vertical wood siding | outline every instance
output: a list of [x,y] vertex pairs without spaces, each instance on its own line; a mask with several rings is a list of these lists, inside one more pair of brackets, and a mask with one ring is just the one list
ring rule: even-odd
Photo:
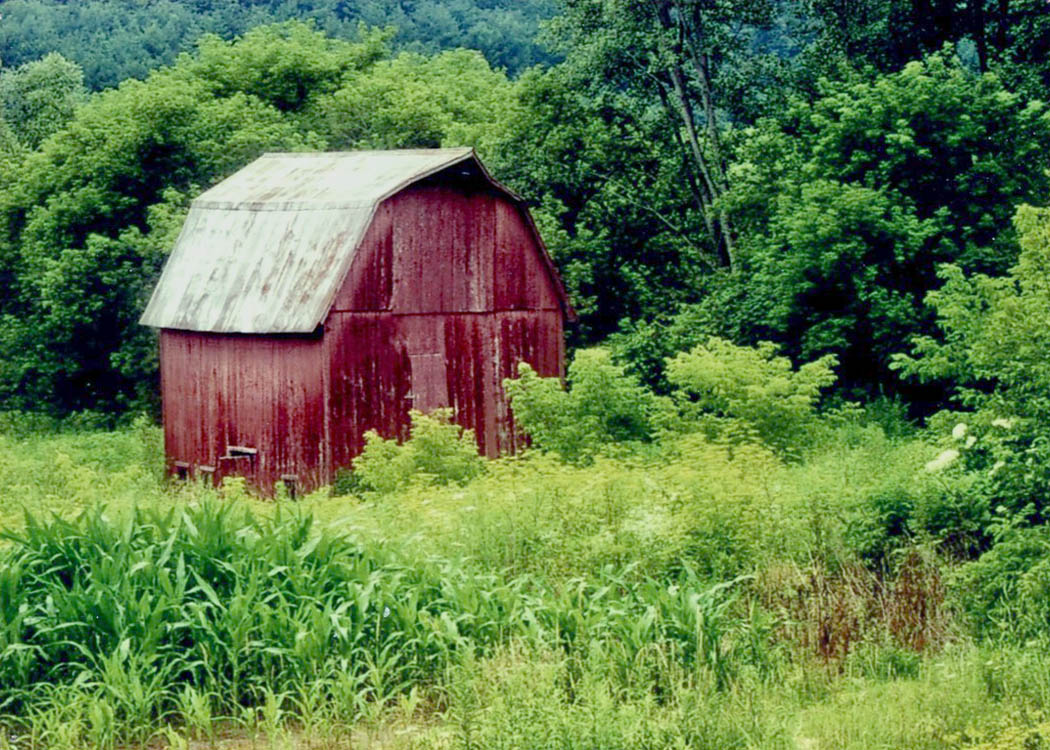
[[329,461],[334,470],[348,466],[352,458],[360,453],[364,445],[364,433],[372,428],[385,438],[404,438],[408,435],[411,379],[407,353],[398,335],[394,317],[388,314],[333,313],[329,316],[325,334],[325,366],[328,371],[329,390],[327,396]]
[[[216,467],[215,481],[227,475],[242,475],[263,492],[270,492],[282,475],[297,475],[303,486],[319,486],[327,480],[328,468],[324,460],[324,386],[319,374],[323,366],[321,338],[237,336],[164,330],[161,334],[161,370],[166,453],[172,470],[176,461],[189,464],[191,474],[200,476],[200,466]],[[254,457],[226,459],[230,445],[257,450]]]

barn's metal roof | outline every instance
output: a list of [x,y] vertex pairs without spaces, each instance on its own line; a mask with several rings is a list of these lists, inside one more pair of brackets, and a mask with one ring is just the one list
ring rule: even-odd
[[298,154],[266,154],[195,199],[180,235],[140,322],[152,327],[227,333],[309,333],[323,321],[378,204],[410,184],[466,161],[497,188],[517,198],[489,176],[470,148],[450,149]]

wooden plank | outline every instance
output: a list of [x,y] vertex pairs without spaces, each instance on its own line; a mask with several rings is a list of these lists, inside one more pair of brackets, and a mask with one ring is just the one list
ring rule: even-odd
[[541,247],[532,229],[518,206],[508,201],[498,201],[495,207],[494,310],[548,310],[561,308],[560,294]]
[[[217,481],[229,474],[245,475],[262,492],[270,493],[282,473],[300,473],[303,485],[319,486],[328,480],[321,472],[323,446],[323,397],[321,386],[322,341],[318,338],[226,336],[175,331],[162,331],[162,368],[166,450],[170,461],[183,461],[194,467],[214,466]],[[246,452],[255,449],[254,460],[219,460],[239,449]]]
[[492,281],[495,231],[492,225],[495,201],[486,193],[438,184],[429,184],[408,188],[391,201],[394,213],[393,240],[393,285],[391,309],[399,313],[469,312],[485,312],[493,309]]

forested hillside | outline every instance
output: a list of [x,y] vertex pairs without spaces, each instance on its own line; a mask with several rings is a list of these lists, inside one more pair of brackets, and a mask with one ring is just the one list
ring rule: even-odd
[[15,67],[55,51],[82,66],[87,86],[94,90],[114,86],[128,78],[142,78],[155,68],[173,63],[179,53],[191,50],[196,40],[206,32],[228,39],[261,25],[294,19],[310,21],[330,36],[347,39],[355,37],[361,24],[377,28],[395,27],[394,44],[399,49],[428,53],[460,47],[481,50],[493,65],[516,73],[529,66],[552,58],[535,40],[541,22],[554,14],[553,0],[338,0],[141,0],[132,3],[124,0],[7,0],[0,5],[0,62]]

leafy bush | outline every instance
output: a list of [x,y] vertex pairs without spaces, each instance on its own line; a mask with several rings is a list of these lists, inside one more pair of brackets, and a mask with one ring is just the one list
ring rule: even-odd
[[361,455],[354,460],[353,469],[361,487],[384,495],[405,487],[415,481],[436,485],[465,482],[479,475],[484,469],[484,463],[478,454],[474,433],[451,422],[452,411],[445,409],[426,414],[414,410],[411,414],[411,437],[402,444],[380,437],[374,430],[366,433],[366,445]]
[[789,359],[775,355],[778,347],[766,341],[754,347],[737,346],[721,338],[712,338],[704,345],[699,345],[668,360],[667,375],[677,404],[688,421],[704,422],[708,418],[714,418],[721,432],[735,442],[758,440],[783,455],[791,455],[808,442],[816,424],[816,406],[822,390],[835,383],[833,369],[837,361],[834,355],[828,355],[794,370]]
[[1050,530],[1046,527],[1018,528],[1000,513],[997,541],[977,560],[963,566],[957,573],[952,587],[975,632],[982,637],[1023,643],[1030,639],[1045,639],[1050,632]]
[[1015,220],[1022,250],[1018,263],[1006,276],[967,275],[956,265],[941,266],[940,275],[945,284],[926,299],[936,311],[943,338],[915,337],[911,356],[897,355],[894,364],[904,375],[926,381],[948,380],[954,384],[956,401],[973,413],[945,414],[930,423],[943,434],[960,428],[966,442],[954,446],[962,465],[973,474],[973,502],[988,509],[1000,506],[1029,520],[1042,521],[1048,516],[1046,490],[1050,477],[1050,301],[1050,210],[1025,207],[1018,209]]
[[519,365],[519,378],[504,380],[516,422],[540,449],[554,451],[565,460],[576,463],[588,463],[602,450],[610,445],[650,441],[653,432],[652,419],[657,406],[656,397],[633,377],[625,374],[623,367],[614,364],[608,350],[597,348],[577,351],[568,369],[568,391],[558,378],[540,378],[526,362]]

